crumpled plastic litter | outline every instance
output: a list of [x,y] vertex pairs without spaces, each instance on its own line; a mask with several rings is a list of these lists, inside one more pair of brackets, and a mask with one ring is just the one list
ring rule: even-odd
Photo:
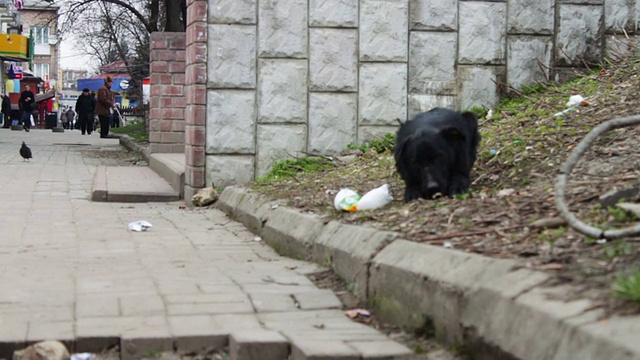
[[92,353],[85,352],[83,353],[77,353],[73,354],[70,356],[70,360],[90,360],[94,359],[95,355]]
[[562,111],[555,114],[554,113],[555,118],[563,115],[569,112],[573,112],[574,111],[580,106],[588,106],[589,102],[584,99],[581,95],[572,95],[574,96],[570,96],[569,100],[566,105],[568,108]]
[[574,95],[570,97],[570,98],[566,105],[566,106],[570,107],[571,106],[582,104],[583,100],[584,101],[586,100],[580,95]]
[[344,311],[345,315],[350,318],[353,319],[360,317],[369,317],[371,316],[371,312],[365,309],[362,309],[358,308],[356,309],[352,309]]
[[139,220],[139,221],[132,222],[128,224],[128,227],[130,231],[135,231],[139,232],[144,231],[152,227],[152,224],[147,221],[143,220]]
[[342,210],[350,212],[354,212],[374,209],[379,208],[387,204],[393,200],[393,198],[389,191],[388,183],[383,185],[368,192],[364,195],[362,197],[353,190],[346,188],[340,190],[336,195],[334,199],[334,207],[338,210]]

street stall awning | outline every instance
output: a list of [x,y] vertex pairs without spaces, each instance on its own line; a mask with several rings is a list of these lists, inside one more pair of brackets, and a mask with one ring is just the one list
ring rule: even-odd
[[37,94],[35,95],[35,99],[36,103],[54,98],[55,96],[55,90],[51,90],[46,92]]
[[25,62],[29,61],[28,53],[29,45],[29,38],[25,36],[17,34],[0,34],[0,59],[6,61]]

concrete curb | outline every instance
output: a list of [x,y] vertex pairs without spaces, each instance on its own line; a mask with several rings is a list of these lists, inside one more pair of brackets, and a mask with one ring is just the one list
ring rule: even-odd
[[588,300],[561,301],[571,289],[567,286],[549,287],[549,274],[521,268],[516,261],[495,259],[408,241],[400,238],[398,234],[331,221],[324,223],[320,217],[281,206],[282,201],[274,201],[241,187],[227,187],[215,206],[260,236],[277,251],[282,254],[330,266],[346,281],[355,287],[357,294],[369,302],[378,316],[393,324],[414,328],[433,322],[437,338],[454,345],[462,344],[478,359],[640,359],[640,316],[613,317],[603,321],[604,313]]
[[119,138],[119,144],[131,151],[135,151],[141,153],[145,159],[145,161],[149,162],[149,153],[147,148],[143,147],[138,144],[129,136],[125,134],[116,134],[112,133],[111,136]]

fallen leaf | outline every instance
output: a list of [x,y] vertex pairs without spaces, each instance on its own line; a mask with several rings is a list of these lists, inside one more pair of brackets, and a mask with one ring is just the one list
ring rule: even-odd
[[546,264],[542,266],[542,269],[547,270],[563,270],[564,268],[565,267],[561,264],[555,263],[549,263],[551,264]]

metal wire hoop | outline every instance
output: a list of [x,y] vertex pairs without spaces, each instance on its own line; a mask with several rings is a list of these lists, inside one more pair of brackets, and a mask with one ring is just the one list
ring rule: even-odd
[[592,129],[573,151],[562,167],[560,174],[557,178],[555,186],[555,203],[562,216],[572,228],[583,234],[596,239],[613,239],[640,234],[640,224],[633,226],[617,229],[603,230],[587,224],[578,219],[568,208],[565,198],[565,192],[567,180],[571,172],[581,157],[592,144],[598,136],[617,128],[631,126],[640,124],[640,114],[635,116],[613,119],[605,122]]

